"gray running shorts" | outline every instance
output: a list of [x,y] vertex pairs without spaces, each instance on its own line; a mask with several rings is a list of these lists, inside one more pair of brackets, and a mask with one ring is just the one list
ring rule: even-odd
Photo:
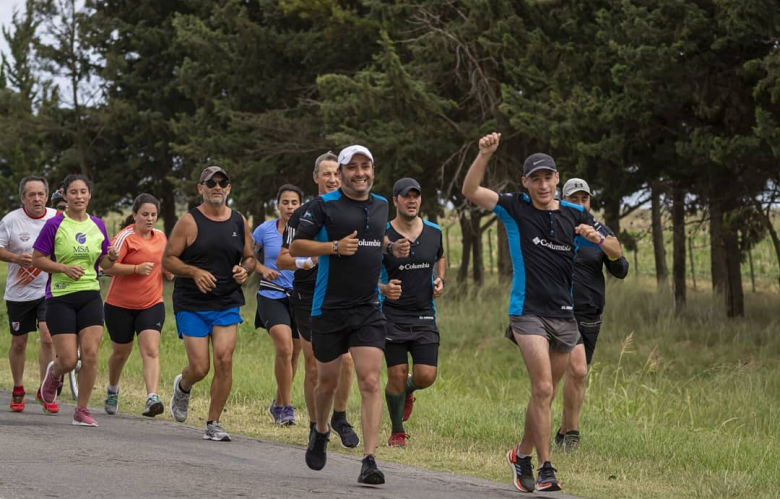
[[578,328],[577,321],[573,318],[569,319],[555,318],[548,318],[530,315],[516,316],[510,315],[510,325],[506,331],[506,337],[515,342],[514,334],[523,335],[536,335],[545,337],[550,344],[550,348],[555,351],[561,353],[569,353],[574,349],[579,339],[580,334]]

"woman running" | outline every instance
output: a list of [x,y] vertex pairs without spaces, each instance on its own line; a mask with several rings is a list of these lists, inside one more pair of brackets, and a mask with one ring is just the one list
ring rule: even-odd
[[[136,333],[143,364],[143,375],[147,393],[147,400],[142,415],[152,417],[162,413],[165,407],[157,394],[160,373],[159,354],[160,335],[165,319],[165,306],[163,300],[162,257],[167,241],[165,234],[154,228],[159,213],[159,201],[151,194],[140,194],[134,201],[131,213],[112,242],[119,256],[117,263],[106,273],[112,276],[111,284],[107,294],[104,308],[106,325],[113,344],[113,350],[109,360],[109,384],[104,405],[105,413],[112,415],[118,411],[119,381],[123,368],[133,349],[133,340]],[[166,272],[166,277],[172,279],[172,275]]]
[[119,256],[110,244],[103,221],[88,214],[87,210],[91,195],[91,182],[82,174],[70,174],[63,181],[64,197],[68,205],[67,212],[58,214],[46,222],[34,245],[32,262],[35,267],[49,274],[46,290],[46,319],[54,345],[57,358],[48,364],[41,389],[44,408],[55,401],[62,376],[76,367],[79,345],[81,350],[81,368],[79,374],[79,394],[72,425],[98,426],[87,406],[96,377],[98,351],[103,331],[103,306],[98,279],[98,266],[104,270],[111,268]]
[[263,264],[258,263],[256,270],[263,275],[258,293],[255,327],[263,327],[268,331],[274,343],[276,353],[274,370],[277,383],[276,397],[268,410],[275,423],[285,426],[296,424],[294,409],[291,404],[291,388],[297,366],[301,345],[297,329],[292,317],[288,294],[291,290],[295,272],[289,270],[279,271],[276,265],[276,260],[282,244],[282,234],[291,215],[302,202],[303,193],[300,188],[286,183],[279,190],[277,196],[277,208],[280,214],[280,219],[265,222],[256,228],[253,234],[256,250],[263,252]]

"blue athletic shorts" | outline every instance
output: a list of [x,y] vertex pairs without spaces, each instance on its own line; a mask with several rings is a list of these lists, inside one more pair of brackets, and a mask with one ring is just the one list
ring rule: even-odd
[[175,314],[178,335],[179,339],[185,336],[192,337],[205,337],[211,334],[213,326],[228,326],[244,322],[237,307],[229,309],[220,311],[180,311]]

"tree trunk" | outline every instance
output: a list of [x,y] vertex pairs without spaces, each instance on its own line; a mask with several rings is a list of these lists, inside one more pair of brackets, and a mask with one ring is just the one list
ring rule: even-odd
[[674,301],[675,311],[680,312],[685,308],[686,302],[686,252],[685,241],[686,237],[685,230],[685,191],[679,186],[674,186],[672,192],[672,212],[673,234],[673,281]]
[[163,179],[160,200],[160,214],[164,221],[164,231],[169,237],[177,221],[174,187],[167,179]]
[[604,222],[615,234],[620,235],[620,198],[606,198],[604,201]]
[[668,284],[668,280],[669,272],[666,260],[666,253],[664,241],[664,233],[661,212],[661,206],[660,197],[661,191],[657,184],[651,185],[651,210],[652,234],[657,284],[658,288],[665,288]]
[[473,277],[474,283],[477,287],[481,287],[484,283],[484,262],[483,253],[482,232],[480,228],[481,217],[476,210],[471,210],[470,217],[472,228],[472,239]]
[[498,256],[497,260],[498,276],[498,282],[502,285],[508,285],[512,282],[513,270],[510,252],[508,237],[504,223],[499,223],[497,231],[498,247]]
[[727,279],[725,289],[725,300],[727,317],[744,317],[744,298],[741,273],[741,251],[739,245],[738,234],[736,230],[729,227],[724,232],[725,254],[727,266]]
[[[768,231],[772,240],[775,250],[778,263],[778,268],[780,268],[780,238],[777,233],[768,214],[763,211],[763,208],[760,203],[756,203],[756,209],[759,216],[762,222]],[[778,282],[780,285],[780,272],[778,275]]]
[[471,249],[473,238],[471,234],[471,225],[470,221],[466,215],[466,210],[459,212],[459,220],[462,236],[462,258],[458,272],[458,277],[459,289],[463,291],[467,290],[468,272],[469,264],[471,253]]
[[717,199],[713,199],[710,204],[710,238],[711,260],[711,272],[713,293],[720,294],[725,293],[726,277],[726,260],[724,242],[724,237],[725,233],[722,202]]

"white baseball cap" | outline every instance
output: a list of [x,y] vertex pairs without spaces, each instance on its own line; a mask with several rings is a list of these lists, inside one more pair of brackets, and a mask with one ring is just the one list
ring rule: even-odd
[[363,155],[369,158],[372,164],[374,163],[373,157],[370,151],[365,147],[361,145],[351,145],[341,150],[338,156],[338,161],[339,165],[345,165],[349,163],[354,155],[359,154]]
[[588,195],[592,196],[592,194],[588,184],[585,180],[578,178],[570,178],[564,185],[562,189],[562,196],[567,197],[578,191],[586,192]]

